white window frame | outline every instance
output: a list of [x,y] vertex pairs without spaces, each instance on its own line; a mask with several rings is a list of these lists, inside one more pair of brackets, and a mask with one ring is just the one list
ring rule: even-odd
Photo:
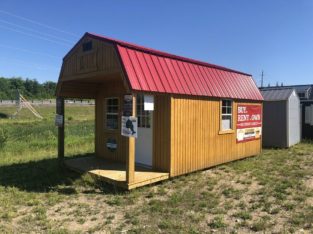
[[[118,130],[119,128],[119,108],[120,110],[119,105],[120,101],[118,97],[107,97],[109,98],[105,98],[105,128],[108,130]],[[113,100],[116,99],[117,101],[117,112],[108,112],[108,105],[109,107],[108,102],[109,100]],[[116,128],[112,128],[108,127],[108,116],[117,116],[117,126]]]
[[[221,107],[220,112],[221,113],[220,118],[221,123],[220,125],[220,129],[222,132],[225,131],[232,131],[233,129],[233,100],[227,99],[222,99],[220,103]],[[223,117],[226,116],[230,116],[230,128],[225,128],[224,130],[223,125]],[[230,102],[230,106],[228,105],[223,105],[224,100],[225,101]],[[227,108],[229,108],[229,107],[231,108],[230,113],[227,113]],[[225,107],[226,109],[226,113],[223,113],[223,107]]]
[[151,128],[151,124],[152,112],[150,111],[145,111],[144,108],[144,95],[142,94],[138,94],[136,100],[136,106],[138,122],[138,127],[143,128]]

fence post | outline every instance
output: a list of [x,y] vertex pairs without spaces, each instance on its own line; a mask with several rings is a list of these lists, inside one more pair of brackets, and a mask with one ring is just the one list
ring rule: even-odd
[[56,113],[61,116],[62,116],[63,120],[62,121],[62,125],[61,123],[58,127],[58,158],[60,162],[63,162],[64,156],[64,120],[65,122],[64,113],[64,98],[62,97],[57,97],[56,102]]

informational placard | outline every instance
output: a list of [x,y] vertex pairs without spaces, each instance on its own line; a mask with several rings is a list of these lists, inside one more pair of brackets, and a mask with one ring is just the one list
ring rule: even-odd
[[237,131],[237,143],[248,141],[255,140],[260,138],[262,133],[262,110],[261,105],[243,104],[239,104],[237,107],[237,125],[236,123]]
[[129,137],[133,137],[137,138],[138,126],[138,124],[137,117],[127,116],[122,116],[122,123],[121,134],[124,136]]
[[133,101],[131,100],[133,100],[132,97],[133,99],[132,95],[124,95],[123,108],[123,116],[132,116]]
[[147,111],[153,111],[154,109],[154,97],[151,95],[144,95],[144,110]]
[[64,119],[63,115],[56,114],[55,119],[55,126],[60,127],[62,127],[64,123]]

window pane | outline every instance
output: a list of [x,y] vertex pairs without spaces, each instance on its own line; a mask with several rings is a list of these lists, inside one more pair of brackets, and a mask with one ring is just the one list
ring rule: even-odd
[[116,115],[112,115],[108,114],[107,116],[107,120],[106,125],[108,129],[118,129],[118,116]]
[[222,107],[222,114],[226,114],[227,113],[226,109],[228,109],[226,107]]
[[118,98],[110,98],[106,99],[106,127],[109,129],[118,129]]
[[227,107],[227,112],[225,113],[230,114],[232,113],[232,111],[231,107]]
[[231,123],[231,116],[222,116],[222,130],[227,130],[232,128]]
[[147,123],[146,127],[149,128],[150,128],[151,124],[151,116],[149,112],[147,118]]
[[118,103],[118,99],[112,99],[112,105],[116,105],[117,107]]

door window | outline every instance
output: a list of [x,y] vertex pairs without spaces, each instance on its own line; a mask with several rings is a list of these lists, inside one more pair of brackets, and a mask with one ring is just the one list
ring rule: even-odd
[[152,112],[150,111],[145,111],[144,108],[144,95],[137,95],[137,99],[136,100],[137,104],[136,108],[137,107],[138,126],[138,127],[143,128],[151,128],[151,118]]

